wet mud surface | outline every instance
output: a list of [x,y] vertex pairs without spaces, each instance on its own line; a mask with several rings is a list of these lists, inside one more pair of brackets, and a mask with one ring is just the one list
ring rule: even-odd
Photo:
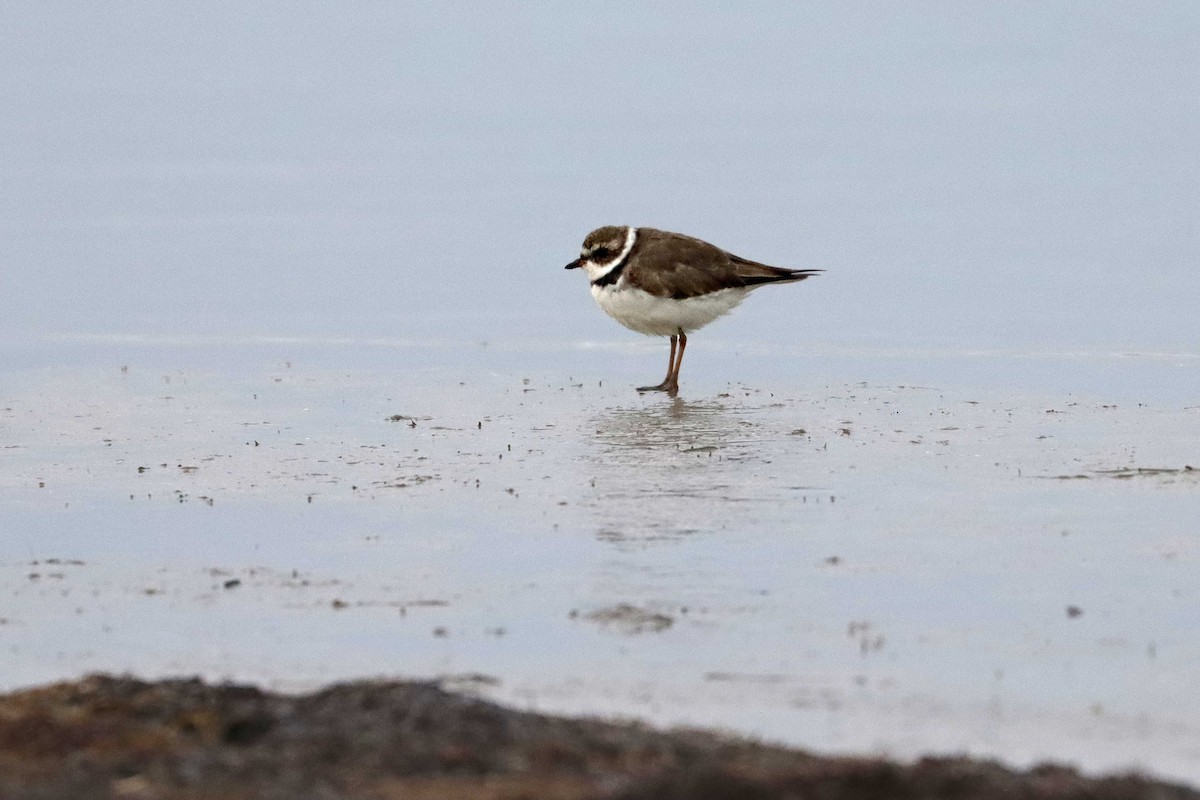
[[987,761],[962,758],[924,759],[911,764],[868,758],[820,758],[807,753],[694,731],[661,732],[639,725],[559,718],[511,710],[428,683],[354,682],[299,696],[274,694],[251,686],[211,685],[194,679],[147,682],[126,678],[95,676],[0,696],[0,796],[7,800],[117,798],[364,798],[528,800],[766,800],[808,797],[830,800],[997,798],[1119,800],[1200,798],[1200,792],[1134,775],[1087,778],[1068,768],[1045,764],[1021,773]]
[[[440,364],[441,350],[369,351],[355,367],[351,351],[238,354],[167,350],[78,355],[78,365],[5,371],[0,407],[0,692],[98,672],[161,678],[187,674],[301,694],[364,678],[431,680],[524,711],[734,731],[829,756],[880,756],[907,764],[928,755],[969,754],[1026,770],[1045,760],[1072,764],[1090,776],[1132,770],[1200,786],[1200,728],[1184,701],[1200,683],[1200,472],[1200,410],[1194,394],[1196,361],[1010,360],[803,362],[783,380],[766,361],[738,358],[722,363],[711,345],[678,399],[635,395],[657,350],[572,353],[472,351],[479,363]],[[706,377],[737,373],[742,383]],[[836,366],[856,378],[829,378]]]

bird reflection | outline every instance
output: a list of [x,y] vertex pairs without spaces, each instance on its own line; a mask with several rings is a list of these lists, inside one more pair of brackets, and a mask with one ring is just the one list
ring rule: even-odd
[[620,456],[625,448],[656,450],[707,445],[719,446],[731,443],[738,428],[734,412],[718,402],[691,402],[676,398],[660,406],[642,407],[617,407],[604,410],[593,419],[596,439],[601,446],[612,454]]
[[753,420],[753,409],[728,406],[716,401],[691,402],[677,398],[665,404],[605,409],[589,419],[583,467],[592,473],[587,495],[581,502],[596,514],[599,537],[622,542],[668,540],[694,533],[726,529],[744,522],[745,502],[762,500],[764,465],[759,446],[760,425]]

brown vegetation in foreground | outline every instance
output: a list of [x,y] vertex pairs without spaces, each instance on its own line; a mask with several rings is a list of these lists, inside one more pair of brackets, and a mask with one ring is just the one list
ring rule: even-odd
[[193,679],[150,683],[132,679],[95,676],[0,696],[0,797],[5,800],[114,798],[204,800],[251,798],[327,798],[507,800],[708,800],[974,798],[1126,800],[1200,798],[1199,792],[1133,775],[1093,779],[1054,765],[1017,773],[991,762],[962,759],[925,759],[909,766],[877,759],[828,758],[701,732],[659,732],[638,725],[558,718],[511,710],[423,683],[355,682],[301,696],[279,695],[244,686],[215,686]]

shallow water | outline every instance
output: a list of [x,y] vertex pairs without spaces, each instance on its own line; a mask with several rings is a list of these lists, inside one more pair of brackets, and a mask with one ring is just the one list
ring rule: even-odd
[[[1137,765],[1168,776],[1200,781],[1200,729],[1188,709],[1200,662],[1199,480],[1200,398],[1189,397],[1200,362],[1191,357],[943,354],[909,367],[911,355],[862,352],[842,358],[696,348],[680,399],[638,395],[630,388],[659,366],[660,348],[551,348],[242,342],[234,346],[146,342],[48,342],[55,370],[15,366],[3,375],[0,568],[7,590],[0,607],[4,689],[97,670],[252,679],[288,689],[366,675],[436,676],[521,707],[717,726],[829,752],[973,752],[1017,762],[1057,757],[1097,770]],[[1082,374],[1091,390],[1063,395],[1039,386],[1039,369],[1051,384]],[[821,374],[826,358],[865,380],[831,383]],[[876,380],[903,371],[920,384]]]

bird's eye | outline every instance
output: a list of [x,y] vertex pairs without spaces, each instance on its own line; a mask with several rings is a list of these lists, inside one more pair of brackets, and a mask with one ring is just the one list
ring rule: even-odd
[[599,247],[594,250],[592,254],[593,257],[602,260],[606,259],[610,254],[610,249],[603,247]]

